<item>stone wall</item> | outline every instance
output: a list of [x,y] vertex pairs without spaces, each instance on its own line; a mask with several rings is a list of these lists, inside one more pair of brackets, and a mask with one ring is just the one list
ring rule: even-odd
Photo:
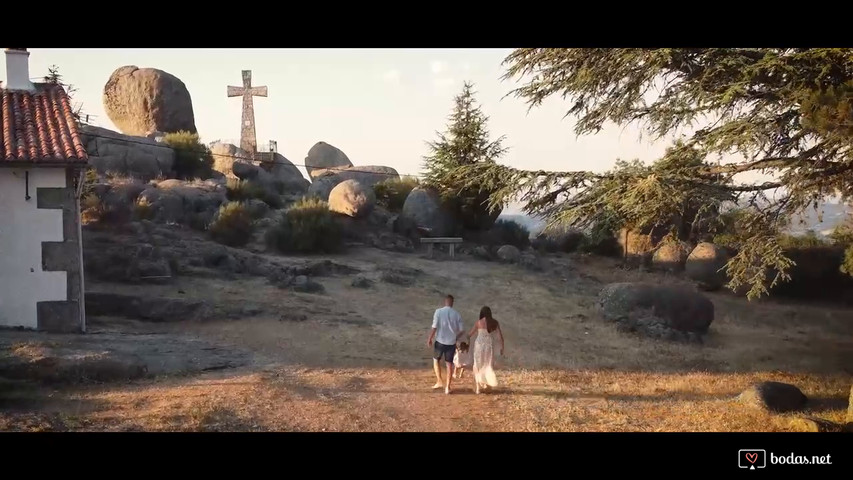
[[37,192],[38,209],[59,209],[62,213],[62,228],[63,240],[42,242],[42,271],[66,272],[66,299],[61,301],[41,301],[37,305],[38,330],[53,332],[85,332],[84,287],[82,252],[82,241],[79,199],[76,193],[80,170],[66,169],[66,186],[62,188],[40,188]]

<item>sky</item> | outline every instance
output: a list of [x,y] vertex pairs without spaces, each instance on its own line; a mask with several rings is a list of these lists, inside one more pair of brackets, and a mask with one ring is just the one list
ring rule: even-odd
[[[157,68],[178,77],[188,87],[192,100],[196,126],[204,144],[223,139],[239,144],[242,97],[226,97],[227,86],[242,86],[241,70],[252,70],[252,86],[268,86],[268,97],[254,97],[254,106],[258,146],[275,139],[279,153],[300,166],[311,146],[322,140],[343,150],[355,165],[382,165],[396,168],[401,175],[417,175],[422,171],[423,157],[429,153],[426,142],[436,139],[436,131],[445,131],[454,100],[465,81],[472,82],[493,138],[505,135],[504,145],[510,149],[500,163],[526,169],[605,171],[618,159],[652,161],[662,156],[668,141],[653,143],[641,137],[638,127],[610,125],[598,134],[578,138],[573,130],[574,118],[564,117],[568,104],[556,96],[530,112],[523,100],[507,95],[517,84],[511,80],[500,80],[506,69],[500,64],[512,49],[30,49],[30,76],[35,81],[48,73],[48,66],[57,65],[65,83],[71,83],[77,90],[74,96],[94,125],[117,130],[104,111],[102,99],[104,85],[117,68],[128,65]],[[3,70],[1,78],[5,79],[5,62],[0,62]],[[514,205],[506,213],[518,211]]]

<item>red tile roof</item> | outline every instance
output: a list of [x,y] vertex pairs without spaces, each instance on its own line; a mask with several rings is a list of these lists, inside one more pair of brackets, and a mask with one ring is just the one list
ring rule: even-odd
[[0,101],[0,125],[2,125],[2,138],[0,138],[0,163],[31,163],[70,164],[87,163],[88,156],[79,135],[77,124],[68,96],[60,85],[52,84],[35,84],[36,89],[32,91],[9,90],[3,89]]

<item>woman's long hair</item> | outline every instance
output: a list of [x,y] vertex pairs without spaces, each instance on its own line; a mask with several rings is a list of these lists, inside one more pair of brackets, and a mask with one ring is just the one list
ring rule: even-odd
[[486,322],[487,330],[491,332],[497,329],[497,322],[492,316],[491,309],[487,306],[483,306],[480,311],[479,318],[485,318]]

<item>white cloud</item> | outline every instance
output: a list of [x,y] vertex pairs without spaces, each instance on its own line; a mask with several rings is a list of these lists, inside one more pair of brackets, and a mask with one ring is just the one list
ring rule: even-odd
[[472,65],[468,62],[464,62],[462,65],[462,67],[463,71],[468,72],[472,70]]
[[435,74],[439,74],[447,70],[448,66],[447,62],[436,60],[431,62],[431,71]]
[[386,72],[381,75],[382,80],[387,83],[399,84],[401,80],[401,73],[398,69],[393,69]]
[[446,77],[442,77],[434,79],[433,84],[435,88],[439,89],[443,89],[452,86],[456,81],[452,78]]

